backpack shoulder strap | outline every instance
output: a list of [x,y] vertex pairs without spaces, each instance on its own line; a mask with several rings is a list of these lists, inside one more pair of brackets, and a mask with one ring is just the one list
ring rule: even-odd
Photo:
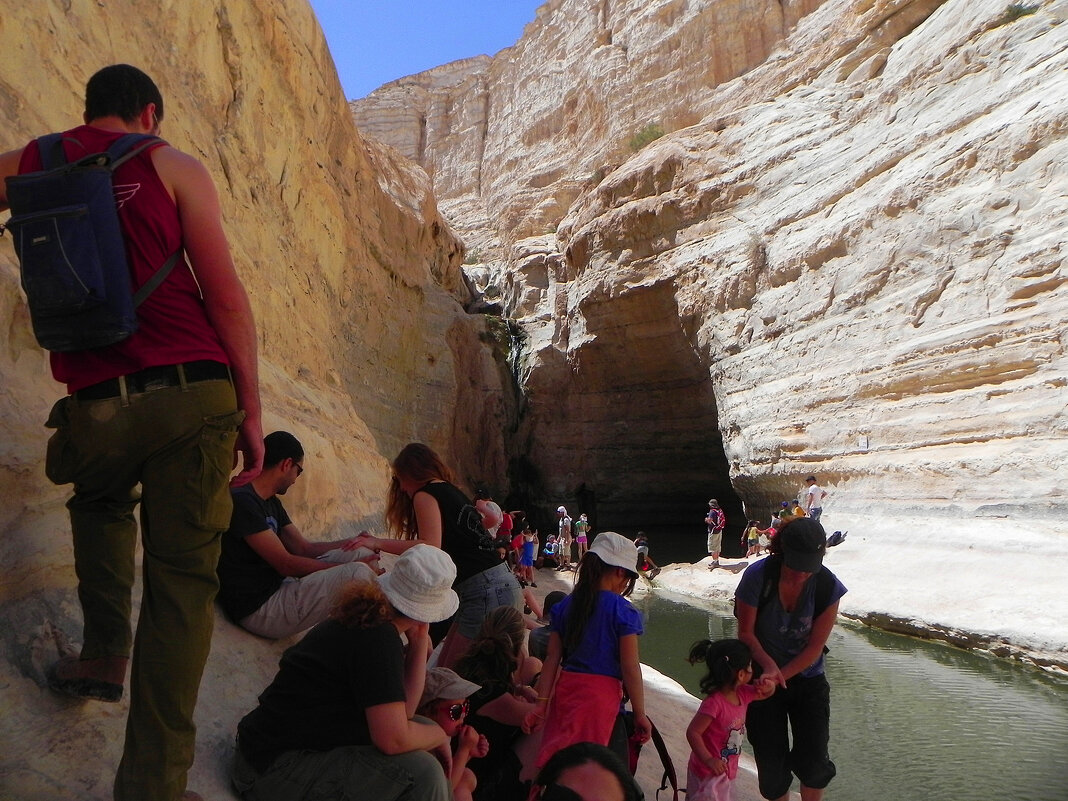
[[160,137],[148,134],[131,133],[123,135],[112,143],[107,150],[109,161],[109,167],[113,171],[127,161],[133,158],[147,148],[157,143],[166,144]]
[[[813,618],[817,617],[831,605],[831,597],[835,584],[834,580],[826,567],[821,567],[820,571],[815,575],[815,593]],[[774,555],[765,559],[764,580],[759,598],[758,611],[769,601],[778,584],[782,565],[782,556]]]
[[673,792],[673,801],[678,801],[679,791],[677,773],[669,752],[661,734],[655,725],[650,720],[651,728],[651,738],[663,765],[664,771],[660,787],[655,794],[659,799],[659,792],[666,789],[669,783]]
[[134,308],[139,307],[143,302],[167,277],[179,260],[182,255],[183,251],[180,249],[169,257],[165,263],[157,270],[153,274],[138,290],[133,297],[133,302]]
[[[131,133],[122,136],[113,142],[107,151],[109,169],[113,172],[120,166],[136,156],[149,147],[159,144],[167,144],[161,137],[148,134]],[[167,277],[182,256],[182,250],[180,249],[169,257],[165,263],[140,287],[133,297],[133,304],[135,308],[139,307],[144,301]]]
[[63,133],[53,133],[38,137],[37,142],[40,156],[44,170],[51,170],[66,164],[67,159],[62,146]]
[[813,618],[817,617],[831,605],[831,597],[835,584],[830,572],[826,567],[821,567],[820,571],[816,574],[815,599]]
[[774,554],[764,559],[764,568],[763,581],[757,607],[757,614],[762,609],[771,598],[778,586],[779,580],[781,574],[782,560],[781,555]]

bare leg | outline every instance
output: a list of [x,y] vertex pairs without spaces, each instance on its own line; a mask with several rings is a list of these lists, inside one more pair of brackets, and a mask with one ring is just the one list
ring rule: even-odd
[[438,657],[437,667],[451,668],[469,648],[471,640],[459,634],[455,621],[450,628],[442,644]]
[[465,768],[462,777],[457,785],[453,790],[453,801],[471,801],[477,782],[473,773],[469,768]]
[[542,607],[535,595],[527,588],[523,588],[522,592],[524,601],[529,608],[534,616],[539,619],[543,617]]
[[822,801],[824,793],[823,789],[810,788],[802,784],[800,788],[801,796],[802,801]]

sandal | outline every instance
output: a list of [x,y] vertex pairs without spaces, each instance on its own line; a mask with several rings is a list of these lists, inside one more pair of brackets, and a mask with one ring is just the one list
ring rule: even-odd
[[96,700],[111,703],[119,702],[123,693],[123,685],[87,676],[77,675],[70,675],[77,671],[81,660],[74,656],[68,656],[60,659],[47,670],[47,685],[54,691],[77,698]]

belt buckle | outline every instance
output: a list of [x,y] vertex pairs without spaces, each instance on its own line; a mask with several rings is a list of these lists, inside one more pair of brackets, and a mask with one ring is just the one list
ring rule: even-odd
[[173,380],[167,376],[157,376],[141,382],[141,392],[150,392],[156,390],[170,387],[174,385]]

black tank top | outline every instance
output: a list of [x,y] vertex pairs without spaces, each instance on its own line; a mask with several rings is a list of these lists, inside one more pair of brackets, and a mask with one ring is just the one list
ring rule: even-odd
[[437,501],[442,516],[442,548],[452,559],[457,569],[457,578],[454,586],[468,578],[500,564],[502,560],[493,545],[492,537],[483,526],[481,515],[464,493],[448,482],[430,482],[417,491],[427,493]]

